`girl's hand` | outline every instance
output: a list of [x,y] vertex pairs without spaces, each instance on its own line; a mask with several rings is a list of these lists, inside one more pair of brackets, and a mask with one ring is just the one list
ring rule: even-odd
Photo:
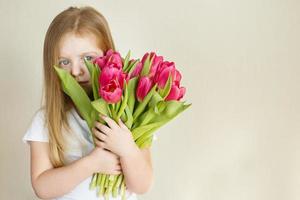
[[99,116],[108,124],[107,126],[96,121],[93,131],[97,139],[95,141],[97,146],[107,149],[111,151],[121,157],[128,155],[137,150],[138,147],[136,145],[133,139],[132,134],[128,128],[126,126],[120,119],[118,124],[112,119],[106,116]]
[[121,173],[121,167],[119,157],[113,153],[109,151],[99,147],[95,147],[87,156],[88,157],[91,164],[90,164],[93,169],[94,173],[98,172],[102,173],[107,174],[117,175]]

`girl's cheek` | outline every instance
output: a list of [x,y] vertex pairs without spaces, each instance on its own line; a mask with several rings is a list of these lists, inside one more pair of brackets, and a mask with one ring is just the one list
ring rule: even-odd
[[61,68],[67,70],[70,74],[71,72],[71,67],[66,66],[62,66]]

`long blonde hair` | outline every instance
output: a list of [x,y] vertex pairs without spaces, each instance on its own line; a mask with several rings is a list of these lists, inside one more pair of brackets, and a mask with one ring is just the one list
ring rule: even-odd
[[43,106],[45,110],[45,124],[49,132],[50,159],[54,167],[59,167],[64,165],[64,159],[65,141],[63,137],[62,130],[71,130],[68,122],[66,113],[72,107],[72,103],[69,97],[62,91],[60,82],[58,77],[54,70],[53,66],[58,64],[59,44],[63,36],[67,33],[73,33],[81,35],[86,34],[93,34],[98,40],[98,44],[102,51],[106,51],[109,49],[115,50],[114,44],[108,24],[104,16],[92,7],[83,7],[79,8],[75,7],[70,7],[63,11],[56,16],[51,23],[47,31],[44,42],[43,58],[44,72],[43,101]]

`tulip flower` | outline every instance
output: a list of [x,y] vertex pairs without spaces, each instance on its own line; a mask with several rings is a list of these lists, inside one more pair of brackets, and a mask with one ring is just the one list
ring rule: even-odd
[[167,97],[166,96],[166,101],[176,100],[179,101],[184,95],[186,91],[187,90],[183,87],[178,87],[178,86],[174,84],[174,85],[171,86],[171,89]]
[[103,56],[99,57],[94,60],[94,64],[97,64],[100,68],[102,70],[106,67],[111,67],[119,69],[122,69],[123,63],[122,64],[122,59],[119,53],[112,50],[108,50],[106,54]]
[[138,63],[137,63],[135,68],[131,74],[130,75],[130,79],[134,77],[135,77],[139,76],[142,69],[142,65],[143,66],[141,62],[140,62]]
[[[163,62],[163,58],[162,56],[158,56],[153,52],[151,52],[150,55],[150,60],[152,60],[152,64],[151,64],[149,76],[153,78],[156,73],[157,69],[160,63]],[[143,57],[141,62],[142,62],[143,67],[146,60],[149,55],[149,53],[146,53]]]
[[138,84],[136,92],[136,94],[138,101],[142,102],[144,98],[148,93],[152,87],[152,81],[149,77],[145,76],[143,77],[141,77]]
[[100,96],[107,102],[111,104],[112,103],[117,103],[121,99],[125,78],[123,72],[115,68],[105,67],[102,71],[100,76],[99,79],[99,86],[100,84],[99,92]]
[[174,62],[171,62],[165,61],[161,63],[160,63],[157,69],[157,71],[154,78],[154,82],[158,84],[158,88],[162,89],[163,88],[164,88],[170,74],[171,74],[173,80],[174,80],[175,72],[176,71]]
[[181,78],[181,74],[176,68],[175,71],[173,78],[173,81],[176,86],[179,86],[180,84]]

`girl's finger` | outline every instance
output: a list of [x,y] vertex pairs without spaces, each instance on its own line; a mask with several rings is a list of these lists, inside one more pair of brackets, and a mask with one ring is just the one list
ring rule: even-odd
[[103,115],[99,115],[108,125],[111,129],[115,129],[119,128],[119,126],[114,120],[109,117]]
[[95,125],[98,130],[106,134],[109,134],[112,130],[108,127],[105,125],[98,122],[96,122]]
[[96,130],[94,132],[96,137],[100,140],[102,141],[106,141],[107,137],[108,136],[104,133],[100,131]]
[[121,119],[120,118],[118,123],[120,127],[124,130],[128,130],[127,126],[125,125]]
[[96,139],[95,142],[96,146],[98,147],[105,148],[106,147],[105,143],[101,141]]

